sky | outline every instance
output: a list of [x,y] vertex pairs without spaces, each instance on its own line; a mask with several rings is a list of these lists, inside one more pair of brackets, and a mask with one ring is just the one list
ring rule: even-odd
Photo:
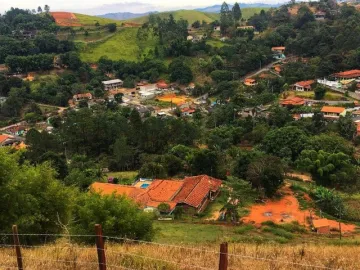
[[[52,11],[67,11],[76,12],[94,15],[113,12],[113,13],[120,12],[124,12],[141,13],[149,11],[162,11],[180,9],[190,9],[209,6],[217,4],[221,4],[223,0],[183,0],[179,1],[165,0],[142,0],[135,2],[136,1],[106,0],[39,0],[35,1],[31,0],[0,0],[0,12],[2,13],[12,7],[16,7],[26,9],[35,9],[39,6],[49,5]],[[283,0],[241,0],[240,3],[257,3],[255,2],[272,4],[286,2]],[[233,3],[233,1],[227,3]]]

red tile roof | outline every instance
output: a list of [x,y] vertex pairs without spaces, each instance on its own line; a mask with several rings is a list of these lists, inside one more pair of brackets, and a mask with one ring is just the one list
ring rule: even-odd
[[281,101],[281,105],[286,106],[301,106],[305,104],[305,100],[303,98],[297,97],[292,98],[286,99]]
[[321,111],[321,112],[326,113],[336,113],[340,114],[344,112],[346,109],[342,107],[336,107],[328,106],[324,106]]
[[356,69],[357,70],[352,70],[336,73],[334,75],[335,77],[346,78],[355,78],[360,77],[360,70]]
[[286,47],[282,46],[277,46],[279,47],[272,47],[272,51],[285,51]]
[[174,209],[178,203],[183,203],[198,208],[208,195],[210,191],[217,192],[222,184],[222,181],[205,175],[200,175],[202,176],[188,177],[183,180],[154,180],[150,186],[146,189],[141,189],[136,187],[102,183],[95,183],[91,185],[91,190],[106,195],[110,195],[114,194],[127,196],[143,207],[158,207],[159,204],[164,203],[168,204],[170,207],[170,211]]
[[295,83],[296,86],[300,86],[305,88],[312,87],[310,86],[316,82],[313,80],[309,80],[307,81],[302,81]]
[[175,202],[187,204],[196,208],[200,206],[202,202],[206,197],[209,193],[211,191],[215,192],[218,191],[223,181],[204,175],[200,176],[190,177],[184,179],[184,185],[182,189],[179,193],[174,199]]
[[4,143],[4,142],[10,138],[12,138],[10,136],[5,134],[1,134],[0,137],[0,144]]

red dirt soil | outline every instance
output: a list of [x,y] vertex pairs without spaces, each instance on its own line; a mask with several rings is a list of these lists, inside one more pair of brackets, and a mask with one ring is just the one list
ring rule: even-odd
[[[250,210],[249,216],[242,218],[242,222],[249,223],[255,224],[258,228],[262,223],[266,221],[271,221],[277,224],[288,223],[295,221],[302,225],[309,227],[307,221],[310,216],[310,210],[301,210],[300,206],[298,201],[289,187],[286,187],[281,190],[285,195],[282,199],[278,200],[273,200],[269,201],[264,204],[253,205]],[[351,224],[346,224],[342,223],[342,233],[350,233],[355,231],[356,226]],[[329,220],[329,224],[331,229],[337,230],[339,227],[338,221]],[[312,216],[315,220],[320,218],[312,213]]]
[[77,18],[75,14],[67,12],[51,12],[51,14],[54,18],[57,25],[62,26],[68,26],[72,27],[83,26],[77,20]]

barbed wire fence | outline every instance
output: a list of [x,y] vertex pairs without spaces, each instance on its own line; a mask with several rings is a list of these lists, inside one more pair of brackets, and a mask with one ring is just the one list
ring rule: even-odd
[[[15,224],[12,229],[12,234],[0,234],[0,236],[14,239],[12,244],[0,244],[0,249],[12,250],[14,254],[8,256],[14,260],[7,265],[0,262],[0,269],[16,269],[21,270],[40,269],[36,267],[27,266],[26,262],[34,261],[42,265],[46,265],[52,267],[49,269],[62,269],[64,265],[73,265],[72,269],[78,269],[77,266],[81,269],[94,269],[105,270],[114,269],[137,270],[142,268],[132,268],[132,266],[111,263],[107,262],[107,255],[115,256],[119,259],[124,257],[144,260],[144,264],[150,261],[162,263],[172,269],[184,269],[219,270],[242,269],[229,265],[229,261],[240,260],[249,260],[267,263],[274,263],[282,265],[292,266],[301,269],[314,269],[341,270],[338,268],[334,268],[322,265],[317,265],[281,260],[277,258],[268,258],[231,253],[228,251],[228,243],[221,243],[219,251],[207,249],[185,246],[160,243],[131,239],[125,237],[105,236],[103,234],[101,225],[95,224],[95,235],[46,234],[19,234],[17,226]],[[33,250],[44,248],[48,251],[52,249],[59,249],[59,246],[41,245],[21,245],[19,236],[26,237],[44,237],[95,238],[95,247],[84,246],[84,247],[79,246],[73,247],[77,250],[89,250],[94,252],[93,257],[97,257],[97,261],[81,260],[75,258],[72,260],[59,258],[53,259],[43,258],[39,256],[30,256],[24,255],[22,251],[30,249]],[[105,240],[125,243],[148,245],[167,248],[179,249],[180,254],[184,251],[192,252],[198,255],[202,254],[219,262],[214,265],[210,266],[204,266],[196,265],[191,261],[168,260],[164,258],[156,258],[151,256],[129,252],[128,250],[122,251],[113,251],[111,247],[105,248]],[[56,268],[56,266],[60,264],[63,266]],[[164,270],[169,268],[160,268]]]

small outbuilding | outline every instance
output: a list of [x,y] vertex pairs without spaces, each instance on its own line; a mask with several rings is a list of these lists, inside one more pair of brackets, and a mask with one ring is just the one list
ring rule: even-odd
[[318,234],[330,234],[330,225],[328,220],[326,219],[319,219],[317,220],[313,220],[313,226],[315,230]]

